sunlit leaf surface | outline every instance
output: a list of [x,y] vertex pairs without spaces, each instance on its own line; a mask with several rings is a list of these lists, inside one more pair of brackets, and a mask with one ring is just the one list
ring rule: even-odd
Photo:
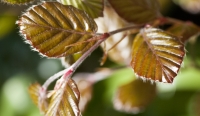
[[66,5],[71,5],[79,9],[83,10],[88,13],[91,17],[96,18],[102,16],[103,16],[103,12],[104,0],[57,0],[60,1],[62,3]]
[[190,37],[196,34],[200,31],[200,28],[196,25],[191,22],[187,22],[183,23],[177,23],[175,24],[166,31],[168,31],[179,37],[182,42],[186,42],[189,38],[190,40]]
[[131,65],[133,68],[137,76],[146,79],[146,78],[151,79],[156,81],[172,83],[180,68],[183,60],[184,54],[185,56],[184,46],[179,40],[179,39],[172,35],[157,28],[145,27],[135,38],[133,43],[132,54],[132,58]]
[[118,88],[118,89],[114,97],[114,101],[113,101],[115,109],[126,112],[131,113],[135,113],[133,114],[140,112],[142,110],[152,101],[156,94],[156,86],[155,82],[154,84],[149,81],[147,81],[145,82],[140,79],[137,79],[133,81]]
[[46,116],[80,116],[81,112],[80,114],[79,106],[80,94],[76,84],[70,77],[67,82],[59,87],[52,91],[50,99],[50,103],[47,111],[45,115]]
[[45,97],[44,99],[40,96],[41,86],[39,83],[35,83],[29,86],[29,93],[32,100],[40,110],[41,113],[45,113],[47,109],[48,105],[48,104]]
[[24,4],[29,3],[35,1],[33,0],[2,0],[2,1],[7,3],[10,4]]
[[89,39],[94,36],[95,32],[97,31],[97,27],[96,24],[93,19],[89,17],[86,13],[72,6],[67,6],[57,2],[45,2],[40,5],[34,6],[28,10],[28,11],[23,14],[17,23],[20,27],[20,33],[24,36],[27,41],[27,43],[31,44],[33,47],[43,55],[49,57],[59,57],[66,56],[79,52],[83,52],[89,49],[95,42],[95,41],[86,42],[79,44],[74,45],[75,43],[88,40]]
[[149,22],[159,17],[160,17],[159,6],[157,0],[126,0],[126,2],[122,0],[108,0],[111,5],[112,5],[115,10],[119,15],[120,16],[126,20],[126,21],[136,23],[138,24],[145,23]]

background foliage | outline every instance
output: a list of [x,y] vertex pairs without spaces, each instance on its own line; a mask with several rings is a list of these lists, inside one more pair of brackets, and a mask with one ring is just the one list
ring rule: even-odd
[[[0,4],[0,75],[0,116],[40,116],[39,112],[35,105],[31,101],[27,92],[29,84],[38,80],[42,83],[46,80],[45,78],[50,76],[62,69],[63,67],[60,62],[60,60],[41,58],[36,52],[32,52],[27,44],[24,43],[18,33],[18,29],[15,22],[21,12],[24,11],[25,7],[19,6],[9,6],[5,4]],[[199,100],[197,101],[200,97],[199,92],[200,94],[200,51],[199,53],[200,37],[197,40],[188,42],[186,46],[187,54],[184,62],[184,66],[181,71],[172,84],[166,84],[160,83],[158,86],[158,94],[151,104],[141,113],[134,115],[139,116],[170,116],[168,115],[177,116],[199,116],[198,109],[200,109]],[[113,74],[107,79],[99,82],[94,86],[93,93],[93,97],[91,101],[88,105],[83,115],[86,116],[131,116],[134,114],[127,114],[119,112],[113,109],[112,100],[117,87],[118,86],[128,82],[133,79],[133,72],[129,69],[124,69]],[[191,21],[200,26],[200,14],[193,14],[183,10],[181,7],[168,0],[159,0],[163,3],[161,8],[164,15],[169,16],[186,21]],[[102,55],[102,51],[98,48],[79,68],[77,72],[94,72],[98,66],[99,68],[99,61]],[[111,67],[118,65],[108,60],[104,66]]]

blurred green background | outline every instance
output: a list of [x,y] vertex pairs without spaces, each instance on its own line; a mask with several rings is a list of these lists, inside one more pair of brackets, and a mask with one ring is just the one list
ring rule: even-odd
[[[30,99],[27,91],[30,84],[37,81],[43,83],[48,77],[61,70],[64,69],[61,64],[59,59],[49,59],[39,56],[38,53],[31,51],[29,45],[25,44],[22,38],[19,34],[19,30],[15,22],[23,10],[23,13],[28,6],[13,6],[2,3],[0,3],[0,116],[40,116],[39,111]],[[138,114],[128,114],[117,111],[113,109],[112,99],[117,87],[127,81],[131,79],[133,74],[132,70],[128,69],[121,70],[113,74],[107,79],[99,82],[94,86],[93,97],[86,110],[83,114],[83,116],[200,116],[198,113],[200,109],[200,75],[200,37],[198,39],[192,42],[188,43],[186,47],[187,53],[183,66],[173,84],[164,84],[162,83],[158,84],[158,93],[156,97],[144,111]],[[200,26],[200,14],[191,14],[169,0],[160,0],[162,2],[161,6],[163,14],[186,21],[187,20],[191,21]],[[99,62],[103,52],[98,48],[79,68],[77,72],[93,72],[99,66]],[[110,61],[107,61],[105,66],[113,66],[117,64]]]

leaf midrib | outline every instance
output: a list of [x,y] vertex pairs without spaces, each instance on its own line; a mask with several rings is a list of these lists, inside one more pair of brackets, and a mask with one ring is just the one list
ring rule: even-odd
[[[155,53],[155,49],[154,51],[152,45],[148,42],[145,30],[143,30],[142,33],[142,38],[143,36],[145,43],[146,41],[147,46],[149,47],[152,52],[152,53],[156,58],[156,59],[160,65],[162,69],[162,71],[163,71],[167,74],[165,71],[164,66],[161,62],[158,55]],[[162,75],[163,75],[163,74],[162,73]],[[162,78],[161,79],[162,81]],[[170,81],[171,81],[171,80],[170,79]]]
[[24,25],[36,26],[40,28],[40,27],[43,28],[48,28],[54,30],[62,31],[67,32],[74,34],[86,35],[84,34],[88,35],[92,35],[93,36],[97,34],[93,32],[94,33],[90,32],[85,32],[87,31],[82,32],[74,30],[68,30],[60,28],[57,28],[49,26],[45,26],[37,24],[32,24],[23,22]]

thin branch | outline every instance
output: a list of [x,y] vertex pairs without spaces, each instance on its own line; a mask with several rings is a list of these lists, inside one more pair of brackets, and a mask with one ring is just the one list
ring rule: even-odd
[[68,68],[59,72],[60,73],[57,73],[49,78],[48,79],[43,85],[43,87],[42,85],[43,89],[47,90],[48,86],[54,81],[62,75],[64,76],[60,77],[65,80],[66,79],[67,79],[72,76],[72,75],[75,71],[82,63],[95,49],[99,47],[102,42],[106,40],[106,39],[112,35],[120,32],[125,31],[136,28],[140,28],[144,26],[145,25],[135,25],[127,27],[120,29],[118,29],[114,31],[108,32],[110,33],[105,33],[98,36],[97,35],[98,40],[97,38],[98,41],[87,51],[72,65]]
[[110,48],[107,50],[107,53],[117,46],[127,35],[127,33],[125,33],[120,40],[116,43]]
[[107,34],[113,35],[120,32],[126,31],[132,29],[144,27],[144,25],[134,25],[130,26],[123,28],[112,31]]
[[[105,64],[103,63],[105,63],[107,59],[108,53],[110,51],[118,45],[127,35],[127,33],[125,33],[121,39],[117,42],[110,48],[106,51],[105,49],[107,48],[104,48],[104,54],[100,63],[101,66]],[[104,47],[105,47],[105,46],[104,45]]]
[[82,63],[95,49],[99,47],[101,43],[107,39],[110,35],[107,33],[104,34],[97,37],[99,41],[98,41],[87,51],[72,65],[68,68],[64,70],[63,70],[58,73],[54,75],[49,78],[48,79],[43,85],[42,87],[46,90],[50,84],[62,75],[63,75],[62,77],[64,80],[70,77],[71,77],[71,76],[74,72]]
[[48,78],[45,82],[42,87],[43,89],[47,90],[48,86],[54,81],[61,76],[70,69],[67,69],[69,68],[66,69],[61,71]]

